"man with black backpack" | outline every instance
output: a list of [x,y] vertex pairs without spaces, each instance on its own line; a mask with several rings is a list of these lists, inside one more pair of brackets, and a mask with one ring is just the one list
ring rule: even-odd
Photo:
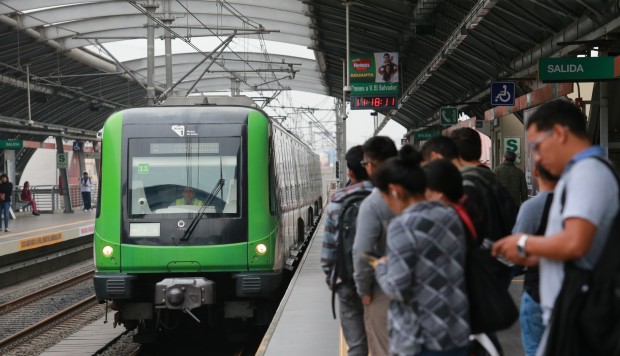
[[[473,221],[480,238],[478,239],[479,243],[488,248],[498,239],[511,233],[518,211],[508,191],[501,185],[492,171],[480,163],[481,151],[481,143],[480,134],[472,128],[460,128],[451,132],[450,136],[457,146],[459,157],[458,163],[463,179],[464,199],[463,204]],[[508,268],[506,270],[507,276],[509,276]]]
[[540,264],[540,298],[546,327],[537,355],[618,355],[620,351],[620,297],[616,291],[620,288],[618,276],[620,248],[617,232],[613,229],[618,227],[619,189],[616,175],[606,157],[604,149],[591,143],[586,126],[586,119],[579,108],[569,101],[559,99],[543,105],[532,114],[526,124],[530,151],[535,163],[539,164],[552,174],[561,177],[556,187],[544,236],[519,233],[510,235],[494,244],[493,253],[523,265]]
[[345,157],[347,164],[348,174],[351,181],[350,185],[335,192],[331,197],[326,210],[326,219],[324,233],[324,239],[321,252],[321,266],[327,276],[327,283],[332,292],[332,310],[335,319],[335,308],[334,304],[335,294],[338,294],[339,304],[339,315],[343,334],[348,346],[348,355],[368,355],[368,344],[364,324],[364,309],[360,298],[357,294],[353,277],[352,249],[356,231],[356,220],[362,200],[369,195],[373,187],[368,180],[368,174],[360,162],[364,159],[362,146],[353,146],[347,153]]

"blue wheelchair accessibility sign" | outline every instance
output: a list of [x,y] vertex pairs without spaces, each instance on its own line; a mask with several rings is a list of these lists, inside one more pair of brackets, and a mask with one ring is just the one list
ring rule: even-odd
[[515,82],[492,82],[491,91],[491,104],[494,106],[513,106],[515,103]]

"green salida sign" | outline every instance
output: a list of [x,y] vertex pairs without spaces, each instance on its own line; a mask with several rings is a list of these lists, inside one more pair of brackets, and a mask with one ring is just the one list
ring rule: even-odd
[[19,149],[23,148],[23,140],[0,140],[0,149]]
[[539,80],[543,82],[574,82],[587,81],[610,80],[620,77],[620,57],[578,57],[574,58],[540,58],[538,69]]

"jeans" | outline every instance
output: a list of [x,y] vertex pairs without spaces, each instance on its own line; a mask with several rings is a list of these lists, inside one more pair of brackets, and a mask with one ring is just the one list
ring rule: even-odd
[[82,197],[84,205],[84,210],[92,209],[91,208],[91,192],[81,192]]
[[520,311],[520,318],[522,337],[522,341],[525,353],[526,356],[535,356],[540,341],[545,328],[544,327],[542,319],[542,309],[538,303],[525,291],[524,291],[521,298]]
[[356,291],[355,286],[342,284],[337,287],[337,292],[339,299],[339,315],[343,334],[348,346],[348,356],[361,355],[368,356],[368,346],[364,323],[364,309],[361,300]]
[[467,356],[469,352],[469,346],[465,347],[442,351],[436,351],[423,348],[421,352],[416,355],[419,356]]
[[[6,228],[8,228],[10,215],[9,208],[10,210],[11,203],[10,201],[0,202],[0,213],[4,222],[5,229]],[[0,228],[2,227],[2,223],[0,221]]]

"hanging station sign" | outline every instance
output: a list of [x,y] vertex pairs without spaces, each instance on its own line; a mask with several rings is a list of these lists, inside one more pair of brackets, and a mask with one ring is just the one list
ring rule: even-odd
[[616,57],[585,57],[563,58],[542,58],[539,60],[538,71],[539,80],[543,82],[575,82],[588,81],[611,80],[616,79],[620,77],[620,56]]
[[351,94],[351,109],[390,109],[398,107],[399,83],[399,75],[398,52],[359,53],[353,52],[350,57],[350,84],[352,88]]

